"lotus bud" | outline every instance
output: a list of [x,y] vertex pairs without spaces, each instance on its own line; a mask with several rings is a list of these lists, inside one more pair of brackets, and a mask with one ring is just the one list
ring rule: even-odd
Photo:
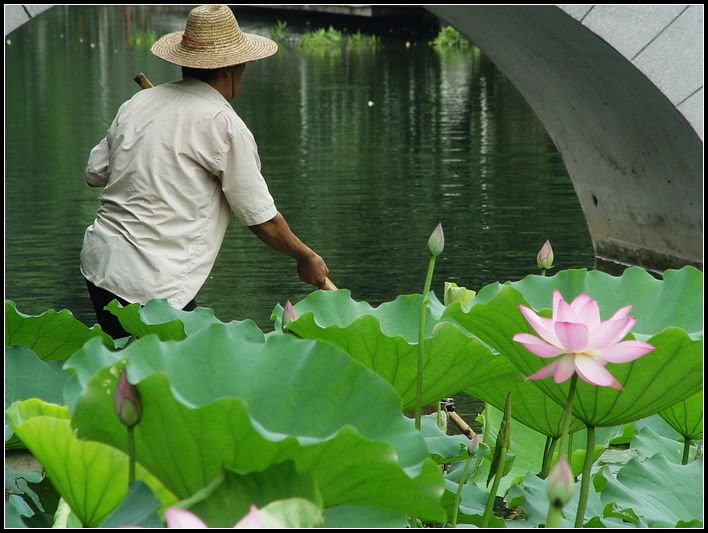
[[479,447],[479,445],[482,439],[480,435],[480,434],[475,433],[473,437],[468,445],[467,449],[468,455],[472,456],[475,455]]
[[537,256],[537,264],[539,269],[543,270],[547,270],[552,268],[553,264],[554,256],[552,248],[549,240],[546,240],[539,252]]
[[442,225],[440,222],[433,231],[429,239],[428,244],[428,249],[431,256],[436,257],[441,254],[444,248],[444,235]]
[[454,303],[459,303],[463,308],[467,307],[476,294],[476,292],[464,287],[458,287],[457,283],[449,282],[445,282],[444,287],[444,305],[448,306]]
[[124,368],[121,372],[114,396],[114,405],[116,413],[121,422],[128,427],[136,426],[140,421],[142,416],[142,409],[139,391],[136,387],[128,382],[127,377],[127,373]]
[[571,499],[574,489],[574,480],[566,457],[561,455],[556,464],[546,479],[546,487],[547,495],[552,506],[560,508]]
[[284,330],[288,324],[293,321],[297,319],[297,315],[291,302],[287,300],[283,310],[282,326]]

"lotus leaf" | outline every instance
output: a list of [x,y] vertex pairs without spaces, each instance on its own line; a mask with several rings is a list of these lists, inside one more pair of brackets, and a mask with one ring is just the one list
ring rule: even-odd
[[[62,370],[62,361],[44,361],[38,358],[32,350],[24,346],[8,346],[5,351],[6,370],[5,379],[5,409],[18,400],[33,398],[39,398],[50,403],[62,403],[62,389],[70,376]],[[8,430],[6,426],[6,449],[24,448],[22,442]]]
[[[320,290],[294,306],[298,318],[288,324],[288,331],[304,338],[328,341],[342,349],[363,366],[371,369],[392,385],[401,398],[402,409],[410,409],[415,406],[418,346],[418,326],[421,295],[403,296],[374,308],[365,303],[352,300],[348,291],[325,292]],[[475,357],[488,351],[484,345],[451,323],[436,323],[443,309],[436,299],[427,310],[422,403],[427,405],[463,390],[468,383],[475,378]]]
[[[251,342],[238,324],[214,324],[179,342],[161,342],[153,335],[135,341],[119,353],[127,361],[129,380],[137,385],[143,400],[143,419],[136,428],[137,460],[184,500],[211,482],[223,466],[243,474],[262,470],[273,464],[292,459],[299,473],[311,473],[323,496],[325,508],[354,502],[419,515],[435,520],[442,516],[439,501],[443,480],[428,455],[422,438],[400,413],[399,400],[389,385],[330,344],[301,340],[285,335],[271,336],[263,342]],[[115,384],[116,371],[106,368],[92,376],[77,404],[73,420],[81,436],[125,448],[124,430],[114,415],[109,392]],[[107,351],[93,342],[69,361],[83,380],[90,372],[79,367],[116,356],[89,357],[89,353]]]
[[[702,387],[702,340],[694,340],[684,330],[674,327],[667,327],[647,340],[656,350],[633,362],[620,365],[608,364],[607,368],[625,388],[622,392],[606,387],[596,387],[579,380],[572,414],[590,426],[613,426],[640,419],[665,409],[695,394]],[[544,365],[546,361],[529,353],[523,346],[511,340],[515,333],[533,332],[518,309],[518,304],[529,305],[523,294],[516,289],[525,287],[520,282],[515,286],[494,287],[480,292],[481,298],[468,313],[462,312],[459,306],[450,306],[444,315],[463,325],[482,340],[507,357],[527,377]],[[614,278],[592,276],[584,271],[569,271],[579,289],[595,290],[590,296],[596,297],[604,314],[616,311],[614,307],[607,309],[603,298],[607,293],[611,294],[612,307],[617,303],[613,291],[629,295],[629,289],[624,288],[620,291]],[[532,382],[562,407],[567,400],[568,382],[556,384],[550,378]],[[533,279],[533,289],[540,285],[550,296],[554,281],[563,272],[546,281]],[[609,287],[595,286],[588,281],[581,283],[583,277],[594,280],[609,281]],[[632,286],[635,277],[627,276],[624,281]],[[644,319],[645,332],[649,332],[650,319]],[[656,297],[666,298],[666,290],[659,290]],[[643,282],[634,290],[645,290],[646,286]],[[702,338],[701,332],[694,332],[693,337]],[[679,313],[678,321],[685,320],[683,313]],[[639,275],[640,281],[647,282],[645,277]],[[694,313],[700,314],[700,309],[693,309]],[[662,320],[661,328],[667,323]],[[656,287],[652,280],[649,285]],[[638,311],[632,315],[642,314]]]
[[43,361],[30,349],[24,346],[8,346],[5,351],[6,370],[5,379],[5,409],[18,400],[33,398],[39,398],[50,403],[62,403],[62,389],[69,375],[62,370],[62,361]]
[[[636,334],[653,335],[671,326],[683,329],[694,339],[702,338],[702,297],[703,275],[701,271],[691,266],[686,266],[679,270],[665,270],[662,281],[657,279],[640,267],[628,267],[621,276],[615,276],[599,271],[588,271],[584,269],[572,269],[560,271],[555,276],[528,276],[519,281],[507,283],[522,293],[527,303],[536,310],[550,307],[553,290],[558,289],[567,302],[584,291],[599,303],[602,320],[606,320],[618,309],[629,304],[633,305],[631,315],[638,319],[632,330]],[[504,286],[496,283],[483,288],[475,299],[476,303],[486,303]]]
[[681,527],[689,524],[700,525],[703,512],[702,483],[703,460],[694,461],[686,465],[680,465],[669,462],[663,455],[657,454],[643,462],[633,458],[614,476],[604,468],[600,470],[593,480],[594,485],[602,490],[600,494],[603,505],[613,504],[615,509],[631,509],[632,513],[646,521],[649,527]]
[[[512,487],[507,494],[507,500],[509,507],[520,507],[526,515],[527,519],[533,527],[545,524],[547,516],[549,503],[546,491],[546,482],[530,472],[524,478],[522,482]],[[573,528],[580,490],[580,484],[576,483],[573,495],[563,508],[563,513],[560,526],[566,528]],[[587,509],[585,515],[585,524],[595,517],[602,517],[602,506],[599,494],[590,489]],[[615,527],[616,523],[608,523],[603,520],[599,527]]]
[[123,526],[134,526],[156,528],[162,526],[162,521],[157,512],[161,504],[154,496],[148,486],[139,481],[132,483],[125,498],[113,514],[102,524],[101,528],[119,528]]
[[[672,463],[681,464],[683,455],[684,443],[677,440],[660,434],[649,426],[645,426],[636,433],[631,443],[631,449],[636,451],[638,459],[643,460],[652,457],[659,453]],[[696,446],[692,446],[690,457],[695,456]],[[675,433],[674,437],[679,437]]]
[[[128,489],[128,457],[116,449],[101,443],[81,440],[75,435],[71,427],[67,408],[35,399],[14,403],[7,412],[14,430],[45,469],[54,486],[86,527],[97,527],[116,509],[126,496]],[[163,504],[172,504],[176,499],[156,480],[139,467],[136,476],[148,484]]]
[[[512,410],[512,417],[526,426],[546,436],[559,437],[561,433],[561,422],[563,409],[533,383],[526,381],[523,374],[505,357],[481,350],[471,355],[474,361],[475,372],[470,377],[465,392],[491,405],[500,410],[504,408],[505,399],[510,392],[515,400]],[[570,434],[584,428],[584,423],[572,416],[569,428]]]
[[321,526],[324,520],[323,513],[320,507],[305,499],[301,498],[289,498],[272,502],[262,508],[259,512],[262,528],[276,528],[280,529],[291,528],[316,528]]
[[[489,491],[479,487],[475,482],[469,481],[463,487],[459,506],[458,519],[458,523],[473,524],[477,526],[481,526],[482,518],[489,495]],[[459,484],[450,480],[446,480],[445,485],[446,491],[443,497],[443,504],[448,514],[448,521],[450,521],[454,511],[455,497]],[[492,515],[489,523],[490,527],[499,528],[505,528],[504,520]]]
[[33,350],[40,359],[50,361],[64,360],[80,348],[88,340],[98,336],[106,346],[114,347],[112,339],[102,331],[98,325],[89,328],[75,318],[69,310],[64,309],[60,311],[49,310],[37,316],[24,315],[16,309],[14,302],[6,299],[5,306],[5,330],[6,346],[25,346]]
[[343,505],[331,508],[325,510],[324,523],[324,528],[353,528],[360,529],[407,528],[407,516],[402,514],[375,508],[356,505]]
[[241,475],[226,469],[221,471],[211,483],[188,500],[181,502],[180,507],[187,508],[198,516],[210,527],[231,527],[247,514],[251,505],[255,505],[259,509],[274,501],[295,498],[308,500],[319,510],[322,505],[322,498],[312,476],[308,473],[298,474],[293,463],[289,461],[272,465],[263,471]]
[[703,439],[703,394],[701,390],[700,392],[682,402],[676,404],[660,413],[661,417],[677,431],[681,435],[685,438],[692,440]]

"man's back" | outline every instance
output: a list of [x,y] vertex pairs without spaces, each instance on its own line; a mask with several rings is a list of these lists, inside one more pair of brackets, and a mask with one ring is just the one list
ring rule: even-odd
[[[258,223],[264,220],[249,218],[248,211],[254,208],[268,218],[275,216],[275,208],[260,173],[255,142],[247,128],[222,96],[208,84],[194,79],[187,79],[140,92],[122,106],[108,132],[106,152],[95,157],[108,156],[107,178],[96,220],[87,231],[82,256],[82,272],[87,279],[130,301],[143,302],[150,298],[165,298],[176,307],[181,307],[194,297],[211,270],[228,224],[230,203],[241,220],[246,216],[246,223]],[[239,165],[225,165],[228,159],[239,159]]]

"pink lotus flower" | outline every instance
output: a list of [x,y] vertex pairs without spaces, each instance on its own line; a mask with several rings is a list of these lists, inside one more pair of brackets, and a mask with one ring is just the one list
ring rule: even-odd
[[580,378],[591,384],[601,386],[610,386],[618,390],[623,388],[605,367],[606,363],[623,363],[633,361],[656,348],[647,343],[635,340],[621,341],[636,323],[636,318],[627,316],[633,306],[629,305],[618,310],[609,320],[601,322],[598,303],[585,293],[580,294],[569,304],[565,302],[558,290],[554,290],[552,318],[542,318],[529,308],[519,304],[519,310],[541,338],[525,333],[514,334],[513,340],[522,344],[532,353],[543,358],[559,358],[527,378],[535,380],[553,376],[555,383],[566,382],[576,371]]
[[[168,528],[183,528],[187,529],[204,528],[209,528],[200,518],[190,511],[176,508],[167,508],[164,514]],[[249,512],[232,528],[246,528],[250,529],[262,527],[261,520],[255,505],[251,505]]]

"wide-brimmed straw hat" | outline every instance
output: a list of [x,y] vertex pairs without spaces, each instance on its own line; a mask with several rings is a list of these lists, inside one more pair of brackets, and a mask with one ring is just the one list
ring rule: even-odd
[[171,33],[160,38],[151,48],[153,54],[171,63],[181,66],[204,69],[216,69],[265,58],[275,54],[278,48],[275,42],[265,37],[242,32],[231,9],[224,5],[206,5],[195,8],[189,13],[184,31]]

